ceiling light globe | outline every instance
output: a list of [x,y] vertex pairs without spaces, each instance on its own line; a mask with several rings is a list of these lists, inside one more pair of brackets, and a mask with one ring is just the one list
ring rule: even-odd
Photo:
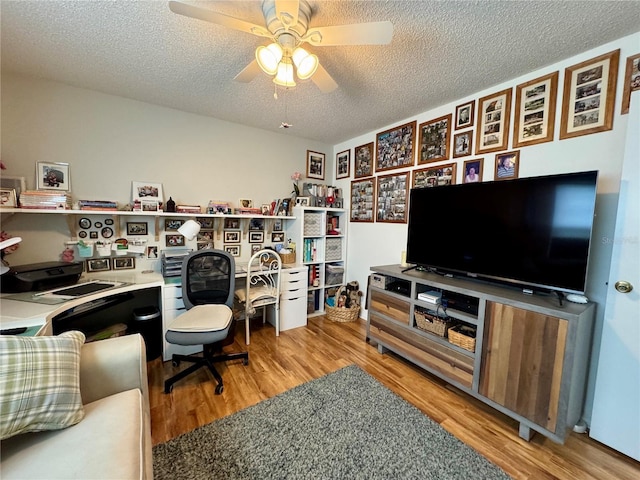
[[299,46],[293,53],[293,61],[297,69],[297,75],[301,80],[305,80],[311,77],[316,71],[319,65],[318,56],[311,54]]
[[285,58],[278,64],[277,72],[273,82],[277,85],[285,87],[292,87],[296,86],[294,75],[293,66],[290,59]]
[[276,43],[272,43],[266,47],[260,46],[257,48],[255,54],[258,64],[263,71],[269,75],[272,75],[276,74],[279,62],[282,58],[283,54],[282,48]]

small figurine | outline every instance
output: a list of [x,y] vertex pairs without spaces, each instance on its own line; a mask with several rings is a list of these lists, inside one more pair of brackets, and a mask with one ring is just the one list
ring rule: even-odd
[[70,263],[74,261],[74,251],[71,247],[66,247],[63,251],[61,255],[61,260],[64,262]]

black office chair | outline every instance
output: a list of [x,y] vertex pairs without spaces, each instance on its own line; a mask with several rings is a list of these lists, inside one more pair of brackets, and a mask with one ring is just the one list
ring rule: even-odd
[[203,345],[203,356],[173,354],[172,361],[174,366],[178,366],[181,361],[193,362],[194,364],[165,381],[165,393],[170,393],[176,382],[202,367],[207,366],[218,383],[214,392],[220,395],[223,391],[223,379],[214,366],[215,362],[243,359],[244,366],[248,364],[248,352],[220,354],[223,346],[233,342],[235,327],[232,310],[235,284],[235,262],[232,256],[225,251],[206,249],[189,254],[182,262],[182,286],[183,300],[187,311],[175,319],[168,327],[165,337],[168,343],[188,346]]

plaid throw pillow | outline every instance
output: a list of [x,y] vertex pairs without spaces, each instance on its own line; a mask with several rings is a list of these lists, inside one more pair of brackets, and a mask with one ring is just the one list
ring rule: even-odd
[[58,336],[29,337],[9,336],[0,336],[0,432],[2,440],[18,434],[40,431],[62,429],[77,423],[83,418],[84,413],[79,385],[80,351],[86,338],[80,331],[64,332]]

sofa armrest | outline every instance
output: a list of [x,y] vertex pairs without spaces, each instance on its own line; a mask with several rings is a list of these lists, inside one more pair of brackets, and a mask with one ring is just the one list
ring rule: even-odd
[[87,343],[82,348],[80,366],[80,386],[83,405],[114,394],[136,388],[141,390],[146,405],[149,406],[145,342],[140,334],[135,334]]

